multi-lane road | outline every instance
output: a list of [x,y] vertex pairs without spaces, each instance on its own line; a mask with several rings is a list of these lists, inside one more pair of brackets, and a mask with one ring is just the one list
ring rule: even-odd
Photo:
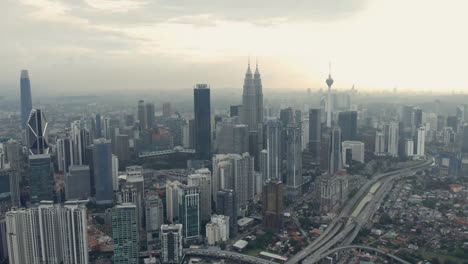
[[375,177],[364,185],[354,197],[350,199],[340,213],[320,236],[305,248],[287,261],[286,264],[291,264],[300,262],[307,263],[315,263],[323,257],[323,254],[338,244],[343,245],[349,245],[357,235],[359,231],[368,221],[379,207],[385,194],[389,191],[395,179],[412,175],[416,172],[424,170],[430,167],[433,163],[432,160],[419,165],[379,175]]

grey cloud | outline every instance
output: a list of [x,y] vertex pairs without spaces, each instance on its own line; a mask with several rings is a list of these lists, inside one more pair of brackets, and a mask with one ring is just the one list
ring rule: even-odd
[[[100,23],[119,23],[123,24],[134,23],[158,23],[181,17],[177,22],[183,22],[183,17],[190,18],[196,16],[208,15],[211,20],[228,20],[248,22],[263,25],[274,24],[280,21],[313,21],[334,20],[352,15],[361,10],[368,0],[256,0],[254,1],[248,0],[140,0],[142,4],[141,8],[132,9],[127,12],[110,12],[103,10],[93,8],[87,4],[82,0],[61,0],[71,7],[70,14],[76,16],[88,19],[93,22]],[[199,22],[206,24],[200,18]]]

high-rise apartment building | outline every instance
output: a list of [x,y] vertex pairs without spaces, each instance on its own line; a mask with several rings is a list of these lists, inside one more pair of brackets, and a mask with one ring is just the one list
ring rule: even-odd
[[425,142],[426,132],[425,127],[421,126],[423,127],[419,127],[417,131],[417,143],[416,152],[415,154],[420,158],[424,158],[425,156]]
[[179,195],[180,189],[182,185],[183,184],[178,181],[175,181],[171,182],[167,182],[166,185],[166,218],[169,223],[176,223],[179,219]]
[[211,159],[211,116],[210,93],[210,89],[207,84],[197,84],[194,90],[194,111],[195,115],[194,124],[194,137],[195,141],[194,143],[196,152],[198,159],[207,160]]
[[283,227],[283,206],[284,187],[281,181],[271,181],[265,182],[263,193],[263,227],[268,230],[275,232],[279,232]]
[[287,193],[291,195],[298,195],[301,193],[302,179],[302,154],[301,133],[301,129],[297,125],[291,124],[285,128],[285,142],[286,140],[285,148],[286,174],[285,176],[287,189]]
[[183,256],[183,241],[182,224],[177,224],[175,225],[161,225],[161,262],[169,264],[178,264],[182,262]]
[[211,172],[207,168],[195,170],[195,174],[188,175],[188,185],[198,186],[200,191],[200,217],[201,221],[205,223],[209,221],[211,216],[212,211],[211,202],[212,201]]
[[171,109],[171,103],[167,102],[166,102],[164,103],[163,104],[162,108],[163,116],[164,118],[168,118],[171,117],[172,114]]

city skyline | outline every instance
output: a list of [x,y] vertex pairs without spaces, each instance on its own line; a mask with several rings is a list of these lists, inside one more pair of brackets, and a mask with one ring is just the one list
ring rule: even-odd
[[[441,91],[464,90],[462,62],[467,59],[464,50],[468,40],[458,33],[466,20],[461,13],[467,3],[454,0],[446,5],[424,1],[391,1],[349,1],[345,4],[334,1],[313,1],[286,6],[278,1],[251,3],[242,1],[224,6],[208,0],[197,3],[152,3],[142,0],[105,2],[90,0],[80,2],[54,1],[7,0],[0,4],[7,13],[2,19],[1,28],[9,37],[2,44],[2,54],[6,63],[0,68],[0,91],[9,90],[16,86],[17,71],[28,68],[33,79],[34,90],[78,94],[88,94],[97,90],[124,90],[130,87],[135,90],[161,90],[190,88],[193,83],[208,82],[214,88],[236,88],[242,86],[242,76],[230,72],[242,73],[248,56],[258,57],[264,79],[264,89],[266,93],[280,88],[293,90],[326,88],[323,80],[328,74],[326,66],[331,60],[336,89],[350,89],[354,83],[359,90],[412,89]],[[414,20],[414,10],[422,10]],[[132,80],[139,80],[138,85],[132,85]]]

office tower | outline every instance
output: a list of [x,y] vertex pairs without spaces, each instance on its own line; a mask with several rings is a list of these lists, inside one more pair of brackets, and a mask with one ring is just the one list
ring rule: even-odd
[[276,120],[268,120],[266,126],[267,141],[268,159],[268,172],[267,179],[274,179],[281,180],[281,161],[282,155],[281,150],[282,142],[281,137],[282,139],[282,129],[281,122]]
[[398,156],[398,152],[399,132],[399,126],[398,122],[390,122],[388,128],[387,147],[387,152],[391,155],[395,157]]
[[356,140],[357,134],[357,112],[355,111],[348,111],[344,112],[340,112],[338,116],[338,124],[342,132],[342,141]]
[[197,84],[194,90],[194,111],[195,115],[194,124],[194,129],[195,149],[198,159],[207,160],[211,159],[211,116],[210,93],[210,89],[207,84]]
[[102,138],[102,123],[101,116],[100,114],[96,114],[95,119],[95,138]]
[[197,242],[200,238],[200,229],[201,225],[200,218],[200,190],[198,186],[193,186],[181,185],[179,189],[178,197],[179,211],[179,221],[183,227],[183,237],[187,243],[193,242]]
[[[342,154],[343,164],[347,164],[347,165],[351,164],[351,161],[352,159],[353,160],[362,163],[364,163],[364,156],[365,150],[364,143],[359,141],[343,141],[342,144]],[[351,160],[347,158],[350,157],[346,154],[350,151],[351,153]]]
[[111,119],[109,118],[104,118],[102,123],[103,127],[103,138],[107,139],[111,139]]
[[448,116],[446,120],[447,120],[446,123],[447,126],[452,128],[454,130],[452,131],[458,132],[458,127],[459,123],[457,117],[455,116]]
[[234,170],[233,185],[231,183],[221,188],[233,188],[236,193],[237,197],[237,203],[239,210],[246,210],[247,208],[248,202],[254,198],[254,158],[247,153],[244,153],[242,156],[238,155],[231,155]]
[[91,144],[91,140],[90,133],[86,129],[83,122],[79,120],[72,122],[71,127],[70,133],[71,141],[71,161],[73,165],[86,165],[90,158],[86,156],[86,148]]
[[152,103],[147,103],[145,104],[145,108],[146,124],[147,128],[152,128],[155,124],[155,105]]
[[230,117],[239,117],[241,113],[242,109],[242,105],[231,105],[230,108]]
[[463,153],[468,153],[468,124],[464,124],[463,127],[462,134],[462,138],[461,149]]
[[174,181],[172,182],[167,182],[166,185],[166,217],[168,222],[170,223],[174,223],[178,221],[179,217],[179,194],[180,188],[182,184],[178,181]]
[[164,223],[164,215],[163,202],[158,195],[154,194],[150,194],[145,197],[145,223],[147,239],[147,244],[148,250],[155,250],[159,248],[160,244],[159,237],[160,239],[160,228]]
[[267,180],[268,172],[268,150],[265,149],[261,151],[259,157],[260,157],[259,164],[259,170],[262,175],[262,185],[263,187],[263,183]]
[[310,109],[309,112],[309,152],[311,153],[312,157],[312,162],[316,164],[320,164],[320,155],[321,133],[321,116],[320,109]]
[[230,236],[235,237],[237,234],[238,229],[237,224],[237,211],[238,213],[237,199],[235,191],[230,189],[222,189],[217,192],[216,197],[216,213],[219,215],[224,215],[229,217],[229,229]]
[[29,76],[27,70],[22,70],[21,73],[20,81],[21,105],[21,117],[22,117],[21,121],[22,121],[21,125],[23,129],[27,128],[28,119],[29,119],[32,108],[32,100],[30,82]]
[[288,188],[287,193],[291,195],[297,195],[301,193],[302,177],[302,159],[301,128],[293,124],[289,124],[285,129],[285,133],[286,149],[285,147],[286,174],[285,176],[287,188]]
[[73,200],[80,199],[84,200],[88,199],[91,195],[90,171],[89,166],[85,165],[75,165],[71,166],[69,171],[66,175],[65,184],[66,185],[65,190],[65,196],[67,200]]
[[288,108],[280,110],[280,120],[283,127],[285,127],[290,124],[294,122],[294,112],[292,108],[290,107],[288,107]]
[[402,107],[401,116],[401,118],[400,119],[403,124],[403,126],[406,131],[411,128],[413,121],[413,106],[407,105],[406,105]]
[[71,143],[70,139],[66,137],[67,138],[61,138],[57,139],[57,152],[58,168],[60,172],[66,173],[69,171],[69,167],[72,163],[72,156]]
[[118,191],[119,185],[118,172],[119,174],[119,160],[117,156],[113,154],[112,155],[111,161],[112,167],[112,179],[113,191]]
[[333,104],[331,94],[331,86],[332,86],[334,81],[331,76],[331,74],[329,74],[329,76],[326,81],[327,87],[328,85],[327,102],[327,116],[326,123],[328,128],[331,128],[332,126],[332,118]]
[[269,230],[275,232],[280,232],[283,227],[283,197],[284,187],[282,183],[283,182],[271,180],[264,184],[263,197],[263,225],[264,229]]
[[249,62],[247,71],[245,75],[243,90],[242,103],[242,123],[246,124],[250,131],[257,131],[259,124],[263,124],[263,99],[262,86],[260,74],[258,69],[258,65],[256,66],[256,70],[253,76],[250,67],[250,62]]
[[168,118],[171,117],[172,113],[171,108],[171,104],[169,102],[165,102],[165,104],[164,102],[162,108],[163,116],[164,118]]
[[209,245],[213,245],[219,242],[226,241],[229,239],[229,216],[219,215],[215,215],[211,216],[211,221],[207,224],[206,225],[206,235],[208,242]]
[[28,173],[29,177],[30,193],[32,201],[37,202],[43,200],[53,200],[54,184],[54,180],[52,172],[51,163],[51,159],[50,154],[41,154],[37,155],[29,155],[29,169]]
[[137,212],[136,205],[125,203],[127,204],[116,205],[112,210],[111,217],[113,245],[113,263],[118,264],[139,264],[139,253],[137,217]]
[[200,191],[200,218],[202,222],[208,222],[210,218],[212,211],[211,203],[212,199],[212,195],[211,190],[212,192],[211,181],[211,173],[208,169],[204,168],[204,169],[195,170],[195,174],[188,175],[188,185],[198,186]]
[[119,199],[121,203],[131,203],[136,205],[137,212],[138,226],[139,230],[143,230],[144,226],[144,211],[143,207],[144,199],[144,185],[143,168],[140,166],[127,166],[126,169],[126,180],[124,184],[120,188]]
[[232,153],[241,154],[249,151],[249,133],[247,125],[241,124],[237,124],[237,120],[229,118],[222,121],[218,126],[216,130],[216,137],[215,152],[219,154],[225,154]]
[[30,155],[45,154],[49,154],[48,135],[48,123],[43,112],[39,109],[32,109],[31,113],[27,122],[27,142]]
[[414,108],[413,111],[413,124],[412,124],[414,129],[416,129],[422,126],[422,109],[418,108]]
[[61,246],[63,258],[63,264],[88,264],[89,259],[88,254],[88,239],[87,216],[86,201],[66,201],[60,212],[60,217],[58,221],[60,226],[61,242]]
[[308,118],[302,120],[301,125],[302,136],[301,137],[301,147],[302,151],[307,152],[308,152],[309,140],[309,127],[310,127]]
[[229,188],[233,189],[234,188],[233,184],[234,180],[233,181],[234,175],[234,166],[231,159],[230,155],[218,154],[213,157],[212,162],[213,170],[211,186],[212,184],[212,199],[217,203],[216,196],[218,191],[225,188]]
[[385,152],[385,137],[384,133],[378,132],[376,132],[375,141],[375,154],[378,155],[383,155]]
[[130,154],[129,137],[128,135],[124,135],[120,134],[116,136],[116,149],[115,153],[120,161],[126,161],[130,160]]
[[448,146],[455,143],[455,133],[451,127],[444,127],[442,130],[442,136],[443,142],[445,146]]
[[140,131],[144,130],[144,129],[148,128],[147,123],[147,113],[145,108],[145,104],[144,100],[140,100],[138,101],[137,112],[137,116],[139,123],[139,127]]
[[332,129],[330,139],[330,153],[329,164],[330,162],[329,169],[329,173],[334,174],[334,173],[342,168],[341,149],[341,129],[337,127],[336,127]]
[[329,128],[326,128],[326,130],[321,137],[320,148],[320,170],[323,171],[329,171],[329,169],[330,161],[329,163],[330,155],[331,133]]
[[181,263],[183,256],[183,245],[182,224],[177,224],[175,225],[161,225],[161,262],[171,264],[177,264]]
[[9,264],[41,264],[41,251],[39,243],[39,231],[38,224],[39,226],[38,212],[37,208],[25,209],[21,208],[7,212],[6,215],[7,242],[8,248]]
[[101,204],[111,204],[113,201],[113,189],[112,166],[112,156],[110,140],[107,140],[102,138],[94,140],[93,149],[94,182],[96,193],[95,192],[96,203]]
[[0,169],[0,203],[7,201],[9,207],[10,205],[7,200],[11,201],[11,206],[16,207],[20,206],[20,194],[21,196],[19,185],[19,173],[17,170],[9,168]]
[[8,251],[7,238],[6,221],[5,214],[2,213],[0,216],[0,261],[4,261],[8,260]]
[[424,158],[425,154],[425,142],[426,132],[425,127],[422,126],[418,128],[417,138],[417,142],[416,155],[420,158]]

